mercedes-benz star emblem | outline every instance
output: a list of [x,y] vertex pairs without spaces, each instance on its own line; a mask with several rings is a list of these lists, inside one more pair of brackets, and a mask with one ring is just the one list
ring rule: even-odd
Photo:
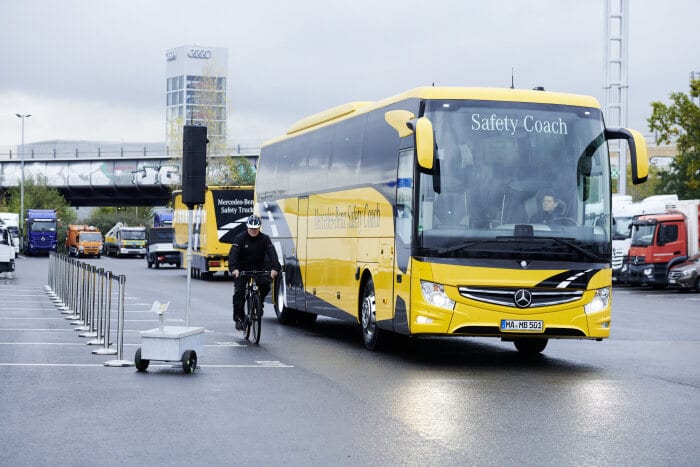
[[520,308],[526,308],[530,306],[532,302],[532,296],[531,292],[525,289],[520,289],[515,292],[513,299],[516,306]]

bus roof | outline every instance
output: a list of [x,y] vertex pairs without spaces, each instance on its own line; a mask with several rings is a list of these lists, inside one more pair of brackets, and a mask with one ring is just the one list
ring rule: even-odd
[[412,89],[377,102],[362,101],[358,102],[352,102],[328,109],[304,118],[294,123],[284,135],[265,142],[263,146],[277,142],[306,131],[333,123],[405,100],[412,99],[453,99],[516,102],[530,102],[534,103],[568,105],[600,109],[600,104],[594,97],[582,95],[535,90],[529,90],[505,88],[449,87],[441,87],[425,86]]

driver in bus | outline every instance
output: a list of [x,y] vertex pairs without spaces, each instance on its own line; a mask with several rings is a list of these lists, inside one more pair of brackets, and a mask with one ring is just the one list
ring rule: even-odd
[[534,223],[538,223],[547,224],[556,219],[558,219],[564,216],[564,210],[557,198],[553,190],[544,190],[541,196],[540,208],[531,221]]

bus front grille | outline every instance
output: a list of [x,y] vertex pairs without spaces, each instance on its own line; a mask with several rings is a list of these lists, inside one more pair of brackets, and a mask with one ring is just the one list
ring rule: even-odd
[[[459,293],[462,297],[481,302],[516,308],[532,308],[556,305],[574,302],[581,299],[583,295],[583,290],[563,289],[538,289],[516,288],[493,288],[458,286]],[[523,300],[523,294],[527,300]]]

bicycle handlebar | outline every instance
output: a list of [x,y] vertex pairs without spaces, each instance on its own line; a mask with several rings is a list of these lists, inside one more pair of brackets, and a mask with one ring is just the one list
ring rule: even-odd
[[268,274],[268,275],[272,272],[268,270],[250,270],[248,271],[239,271],[239,276],[247,276],[263,274]]

